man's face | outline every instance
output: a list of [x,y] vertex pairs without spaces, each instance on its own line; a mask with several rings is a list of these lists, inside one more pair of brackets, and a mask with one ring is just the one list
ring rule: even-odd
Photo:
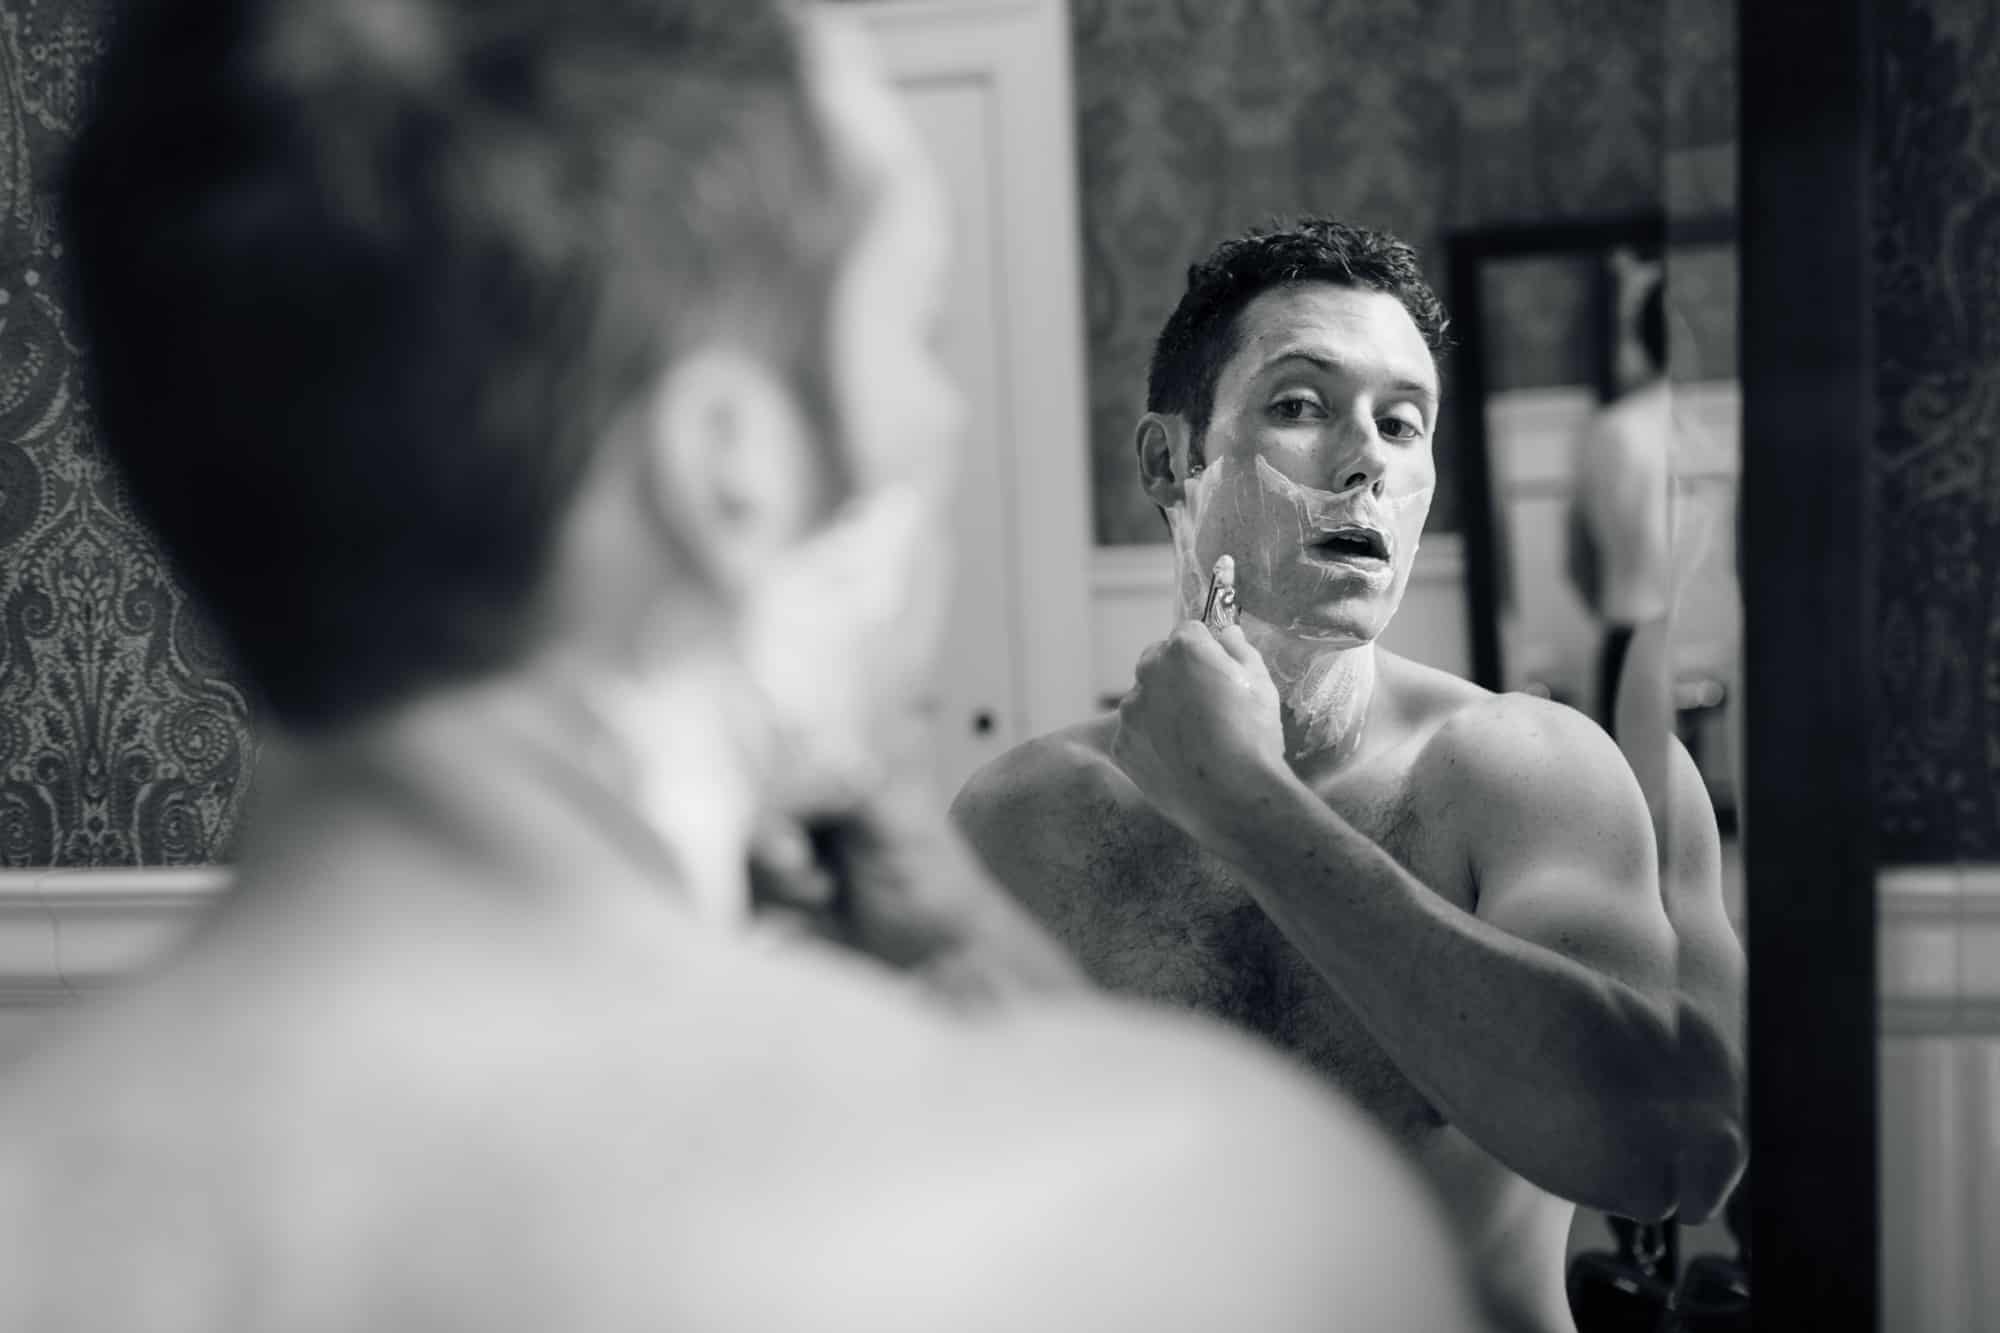
[[1439,401],[1436,365],[1415,323],[1397,299],[1381,292],[1317,282],[1266,290],[1243,310],[1236,323],[1237,349],[1218,377],[1212,417],[1198,452],[1207,466],[1189,479],[1186,506],[1171,514],[1186,578],[1205,575],[1221,554],[1236,562],[1238,603],[1245,616],[1299,637],[1349,645],[1372,641],[1385,628],[1401,601],[1429,507],[1435,476],[1432,441]]

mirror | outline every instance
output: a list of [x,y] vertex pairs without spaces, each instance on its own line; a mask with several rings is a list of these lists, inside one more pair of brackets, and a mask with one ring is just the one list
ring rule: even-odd
[[[1656,839],[1666,846],[1678,815],[1663,795],[1670,736],[1692,761],[1704,805],[1681,822],[1712,821],[1721,839],[1723,912],[1741,941],[1741,594],[1736,567],[1741,394],[1736,353],[1736,5],[1730,0],[1564,7],[1528,0],[1470,6],[1254,0],[1203,6],[1078,0],[1073,9],[1097,547],[1093,570],[1094,685],[1108,704],[1130,687],[1132,662],[1167,619],[1172,564],[1157,514],[1133,481],[1131,438],[1153,338],[1183,288],[1186,267],[1220,238],[1308,211],[1387,229],[1416,245],[1460,346],[1446,363],[1434,506],[1400,609],[1378,642],[1394,652],[1497,690],[1529,691],[1570,705],[1613,728],[1654,807]],[[1630,1238],[1667,1288],[1693,1275],[1727,1285],[1738,1242],[1721,1218],[1701,1228]],[[1637,432],[1657,436],[1636,500],[1606,441]],[[1619,1247],[1603,1217],[1579,1212],[1568,1255]],[[1639,325],[1655,292],[1664,347],[1649,370]],[[1621,506],[1650,514],[1642,528],[1616,522]],[[1741,1007],[1717,1019],[1741,1038]],[[1631,719],[1617,728],[1618,676]]]

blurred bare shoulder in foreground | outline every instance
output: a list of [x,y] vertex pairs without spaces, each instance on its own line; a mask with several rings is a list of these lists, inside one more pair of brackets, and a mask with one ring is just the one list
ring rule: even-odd
[[905,977],[828,947],[732,940],[699,928],[676,903],[564,829],[567,813],[476,768],[438,762],[435,786],[402,811],[471,829],[515,874],[447,864],[457,849],[400,841],[357,808],[241,887],[231,905],[167,974],[91,1014],[0,1094],[0,1246],[12,1271],[0,1292],[0,1327],[41,1329],[708,1329],[1456,1328],[1450,1285],[1416,1292],[1379,1276],[1453,1262],[1438,1223],[1377,1135],[1229,1034],[1087,996],[963,1015],[926,1002]]
[[892,801],[903,704],[929,665],[936,615],[926,584],[946,519],[953,395],[926,346],[946,236],[909,127],[850,32],[826,15],[755,3],[189,3],[137,9],[112,57],[64,198],[108,447],[264,704],[265,754],[230,897],[156,976],[82,1010],[0,1083],[0,1329],[158,1333],[295,1330],[1455,1329],[1467,1327],[1456,1257],[1428,1193],[1383,1138],[1335,1098],[1222,1027],[1108,999],[980,872],[934,808]]

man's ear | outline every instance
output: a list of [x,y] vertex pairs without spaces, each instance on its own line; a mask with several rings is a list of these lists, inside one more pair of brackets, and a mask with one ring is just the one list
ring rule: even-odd
[[1189,459],[1188,436],[1185,419],[1179,415],[1147,412],[1139,420],[1135,429],[1135,444],[1141,486],[1155,504],[1165,509],[1182,502]]
[[642,474],[646,505],[698,576],[725,592],[739,588],[816,524],[827,506],[828,471],[810,421],[789,381],[765,361],[737,350],[710,347],[681,360],[665,374],[652,396],[644,424]]

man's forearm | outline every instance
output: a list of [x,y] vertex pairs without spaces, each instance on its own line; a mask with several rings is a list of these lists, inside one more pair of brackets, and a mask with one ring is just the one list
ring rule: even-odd
[[1641,1218],[1663,1215],[1675,1205],[1673,1178],[1680,1114],[1675,1102],[1673,1013],[1665,996],[1656,999],[1547,948],[1522,940],[1446,902],[1287,774],[1245,803],[1246,816],[1216,850],[1247,873],[1251,892],[1281,930],[1335,988],[1399,1067],[1451,1122],[1516,1172],[1559,1195],[1613,1212]]

